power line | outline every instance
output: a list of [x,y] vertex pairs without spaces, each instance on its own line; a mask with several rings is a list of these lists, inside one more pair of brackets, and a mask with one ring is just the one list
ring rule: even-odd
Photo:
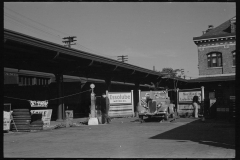
[[6,7],[3,8],[5,8],[15,13],[16,13],[16,14],[28,19],[28,20],[32,21],[36,23],[38,23],[38,24],[51,29],[59,32],[66,35],[70,35],[63,32],[50,27],[40,23],[25,16],[10,9]]
[[[14,16],[7,13],[4,13],[6,17],[10,18],[16,21],[22,25],[24,25],[31,28],[38,29],[36,30],[41,31],[45,33],[49,36],[49,34],[53,36],[54,36],[55,40],[57,36],[58,41],[60,36],[47,31],[38,27],[28,24],[27,23],[15,18]],[[27,17],[22,15],[22,14],[16,12],[6,7],[5,8],[7,9],[12,12],[13,12],[18,15],[19,15],[28,20],[36,23],[40,25],[56,31],[65,35],[70,35],[63,32],[50,27],[40,23]],[[93,50],[86,47],[78,43],[74,43],[79,47],[82,47],[79,49],[87,50],[88,53],[89,51],[94,53],[94,52],[96,53],[98,52],[94,51]],[[97,53],[100,55],[102,55],[108,57],[114,57],[116,56],[111,56]]]

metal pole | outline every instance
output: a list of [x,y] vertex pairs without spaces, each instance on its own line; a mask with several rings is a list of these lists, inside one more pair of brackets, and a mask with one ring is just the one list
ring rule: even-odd
[[95,118],[95,95],[92,87],[91,100],[91,118]]

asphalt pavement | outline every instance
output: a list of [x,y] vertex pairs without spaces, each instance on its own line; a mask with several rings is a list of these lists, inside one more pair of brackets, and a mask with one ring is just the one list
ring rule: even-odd
[[168,121],[162,121],[158,118],[146,119],[144,123],[140,123],[136,117],[130,117],[126,118],[113,118],[110,124],[91,125],[84,125],[83,122],[88,118],[74,119],[73,123],[81,125],[66,128],[64,127],[55,127],[64,122],[51,122],[51,128],[37,132],[31,132],[13,133],[15,132],[4,133],[4,158],[235,158],[235,125],[226,121],[212,119],[208,119],[203,122],[199,119],[191,118],[185,118],[171,119]]

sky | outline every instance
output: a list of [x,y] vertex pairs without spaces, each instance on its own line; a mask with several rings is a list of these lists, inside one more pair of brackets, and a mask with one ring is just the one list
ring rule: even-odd
[[236,3],[232,2],[137,2],[4,2],[4,28],[8,29],[61,45],[64,45],[62,38],[70,36],[76,36],[76,45],[72,45],[72,48],[103,56],[117,60],[117,56],[128,55],[128,59],[127,63],[152,70],[154,65],[157,71],[161,71],[163,68],[184,69],[187,78],[195,78],[199,76],[198,67],[198,52],[197,47],[193,41],[193,37],[198,37],[202,35],[202,31],[207,30],[209,24],[216,27],[235,16],[236,16]]

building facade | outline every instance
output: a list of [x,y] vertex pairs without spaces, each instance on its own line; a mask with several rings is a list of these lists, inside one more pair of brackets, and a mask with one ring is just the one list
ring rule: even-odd
[[216,116],[219,117],[232,118],[234,117],[235,109],[231,102],[233,98],[235,101],[235,92],[236,88],[235,84],[236,68],[236,17],[233,17],[215,28],[211,25],[209,25],[207,30],[203,31],[203,35],[198,37],[194,37],[193,40],[197,46],[198,50],[198,60],[199,78],[188,81],[193,83],[195,85],[200,85],[205,87],[205,107],[206,111],[214,117]]
[[236,49],[236,17],[234,17],[215,28],[211,25],[209,25],[209,28],[205,31],[203,31],[203,35],[198,37],[194,37],[193,39],[198,48],[198,60],[199,76],[202,77],[211,76],[215,76],[234,75],[235,73],[236,61],[235,63]]

